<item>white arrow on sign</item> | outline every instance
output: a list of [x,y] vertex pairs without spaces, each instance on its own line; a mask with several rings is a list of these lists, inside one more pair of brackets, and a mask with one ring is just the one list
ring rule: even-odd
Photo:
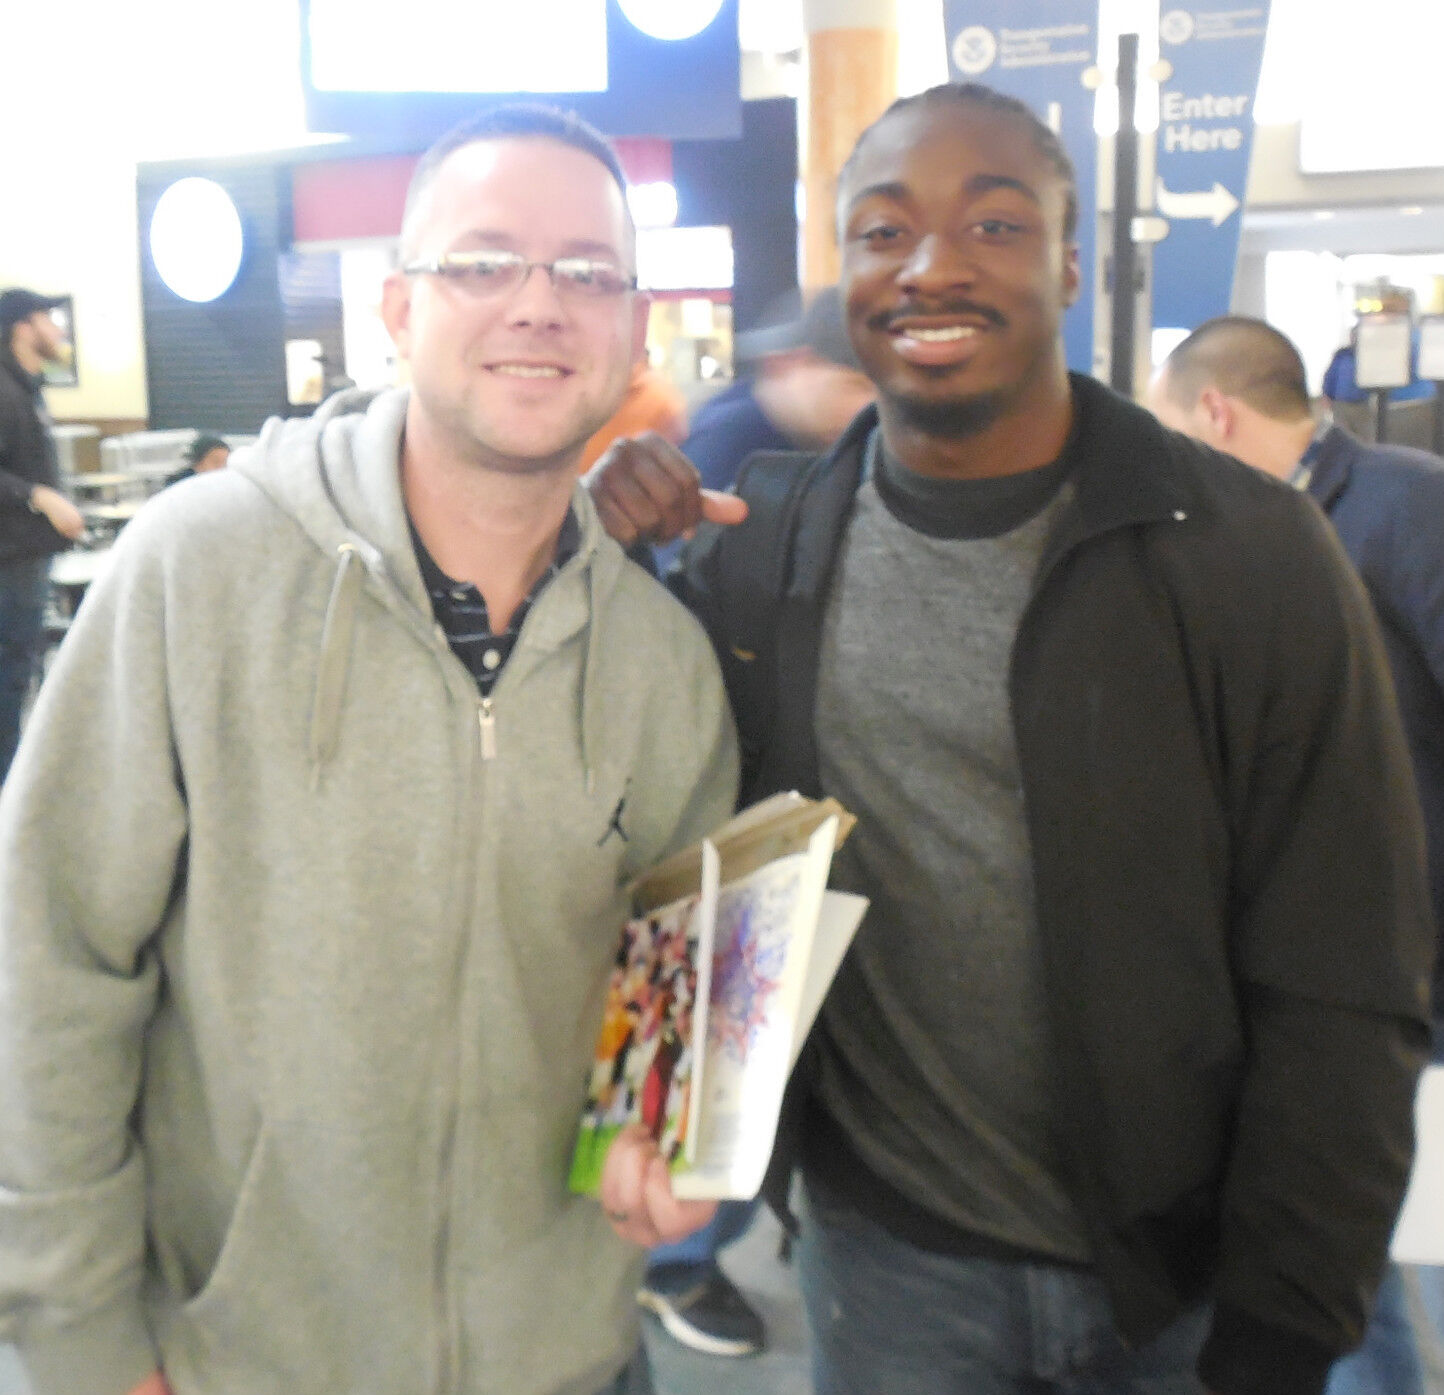
[[1159,212],[1169,219],[1191,219],[1210,218],[1214,226],[1219,226],[1239,208],[1239,200],[1222,184],[1215,182],[1211,190],[1176,193],[1168,191],[1161,178],[1157,180],[1156,201]]

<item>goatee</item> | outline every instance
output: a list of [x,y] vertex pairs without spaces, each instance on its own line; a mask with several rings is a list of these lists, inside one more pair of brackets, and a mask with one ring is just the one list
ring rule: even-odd
[[966,438],[981,432],[990,426],[1002,415],[1006,404],[1002,392],[991,392],[962,399],[929,399],[906,396],[894,396],[889,403],[901,425],[930,437],[955,440]]

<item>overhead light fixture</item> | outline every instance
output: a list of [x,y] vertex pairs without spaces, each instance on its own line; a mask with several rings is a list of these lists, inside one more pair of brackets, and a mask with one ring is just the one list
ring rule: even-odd
[[619,0],[621,10],[634,27],[647,35],[661,40],[674,41],[691,38],[708,27],[718,15],[723,0]]
[[1424,209],[1420,206],[1406,206],[1399,209],[1400,215],[1410,217],[1423,215]]
[[627,192],[628,203],[636,226],[644,228],[669,227],[676,223],[679,213],[678,195],[675,187],[670,181],[654,181],[629,186]]
[[179,297],[194,303],[209,303],[224,294],[234,282],[242,261],[244,238],[239,213],[229,194],[215,181],[198,177],[186,177],[170,185],[159,197],[151,218],[148,240],[151,258],[164,284]]

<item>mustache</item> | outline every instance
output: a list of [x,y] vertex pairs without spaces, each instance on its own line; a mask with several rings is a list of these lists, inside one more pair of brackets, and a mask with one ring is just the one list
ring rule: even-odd
[[869,328],[879,331],[891,331],[898,321],[914,317],[939,316],[976,317],[998,328],[1006,327],[1005,316],[992,307],[963,298],[955,298],[929,305],[916,301],[909,301],[885,311],[880,312],[869,320]]

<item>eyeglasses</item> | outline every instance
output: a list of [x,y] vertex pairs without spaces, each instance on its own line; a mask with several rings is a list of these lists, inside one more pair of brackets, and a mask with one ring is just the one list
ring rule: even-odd
[[550,262],[528,260],[519,253],[500,249],[478,249],[444,254],[431,260],[412,262],[400,268],[405,275],[435,274],[451,281],[471,294],[479,296],[499,296],[518,290],[538,267],[547,273],[556,292],[562,296],[596,300],[614,298],[637,288],[637,279],[610,263],[583,257],[563,257]]

